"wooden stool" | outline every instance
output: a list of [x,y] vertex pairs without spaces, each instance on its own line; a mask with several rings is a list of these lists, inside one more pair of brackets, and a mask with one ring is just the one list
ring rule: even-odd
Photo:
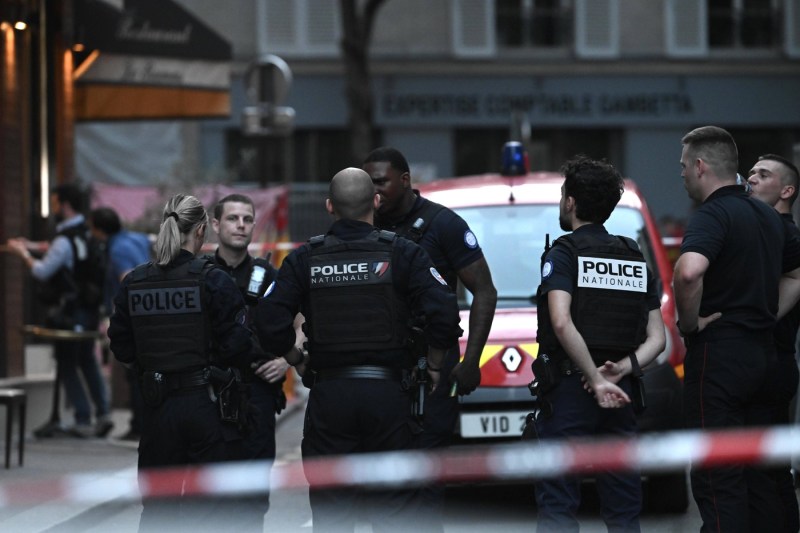
[[23,456],[25,432],[26,402],[26,392],[21,389],[0,389],[0,404],[6,405],[6,433],[5,466],[9,470],[11,453],[13,420],[15,415],[16,407],[19,406],[19,414],[20,418],[19,425],[20,434],[19,439],[19,466],[23,465]]

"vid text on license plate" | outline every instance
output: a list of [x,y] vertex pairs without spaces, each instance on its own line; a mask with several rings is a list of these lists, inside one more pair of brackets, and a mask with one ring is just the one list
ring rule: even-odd
[[510,411],[506,412],[464,413],[460,414],[460,433],[463,438],[500,437],[520,436],[523,430],[528,411]]

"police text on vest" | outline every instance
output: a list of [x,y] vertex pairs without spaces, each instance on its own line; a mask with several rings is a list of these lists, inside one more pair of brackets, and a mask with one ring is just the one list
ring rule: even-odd
[[578,287],[619,290],[633,292],[647,292],[646,265],[643,261],[637,261],[592,257],[578,257]]

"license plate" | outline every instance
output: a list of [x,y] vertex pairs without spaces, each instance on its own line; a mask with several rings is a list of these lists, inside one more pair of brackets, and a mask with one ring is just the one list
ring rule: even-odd
[[508,411],[506,412],[464,413],[460,414],[460,432],[462,437],[467,438],[506,437],[521,436],[528,411]]

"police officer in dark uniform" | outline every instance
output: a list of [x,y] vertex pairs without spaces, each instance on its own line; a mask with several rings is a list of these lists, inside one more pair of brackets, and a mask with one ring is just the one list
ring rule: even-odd
[[[459,361],[460,355],[459,344],[454,344],[447,353],[442,370],[443,386],[438,388],[427,403],[423,431],[416,439],[418,448],[435,448],[449,445],[455,430],[458,414],[458,399],[455,394],[469,394],[480,385],[480,357],[490,331],[497,300],[497,295],[488,265],[475,235],[464,220],[450,209],[422,197],[412,186],[408,163],[402,153],[390,146],[374,149],[366,158],[362,167],[370,176],[381,199],[375,218],[376,227],[393,232],[417,243],[429,254],[435,266],[455,292],[458,280],[473,296],[469,311],[469,332],[463,360]],[[441,517],[443,502],[443,487],[432,486],[425,488],[426,496],[423,500],[431,529],[442,531]]]
[[[223,461],[230,456],[232,446],[240,445],[238,421],[233,419],[236,385],[231,367],[246,368],[251,362],[251,333],[245,326],[246,312],[242,296],[229,276],[206,260],[195,257],[204,241],[208,217],[202,205],[194,196],[179,194],[167,201],[155,248],[156,261],[138,267],[125,277],[116,298],[108,332],[111,350],[121,363],[137,367],[142,376],[142,391],[145,402],[141,440],[139,446],[139,469]],[[211,498],[189,501],[179,498],[183,481],[173,478],[165,488],[174,499],[144,499],[139,531],[161,531],[176,524],[165,524],[164,520],[179,519],[180,525],[197,530],[223,530],[228,519]]]
[[[460,332],[456,299],[421,247],[392,233],[376,230],[372,225],[374,209],[379,201],[369,176],[360,169],[348,168],[333,176],[326,208],[336,219],[326,235],[313,238],[308,243],[290,254],[282,264],[274,289],[258,304],[257,327],[262,344],[284,353],[289,363],[298,364],[302,358],[293,346],[295,341],[294,318],[300,310],[306,319],[305,332],[308,338],[309,370],[313,377],[308,403],[302,448],[304,457],[410,449],[412,445],[410,393],[403,388],[402,373],[413,365],[407,345],[411,315],[425,317],[424,335],[428,345],[428,376],[435,387],[439,383],[441,366],[446,348],[456,342]],[[314,471],[306,471],[311,486],[310,499],[315,531],[353,531],[357,513],[357,494],[350,490],[314,490]],[[410,531],[415,515],[415,500],[413,491],[397,490],[384,492],[369,501],[375,505],[370,516],[374,530]]]
[[[561,229],[572,232],[556,240],[543,256],[541,284],[538,291],[539,351],[534,367],[541,407],[534,422],[539,439],[566,438],[590,435],[633,435],[636,431],[635,413],[631,404],[632,375],[655,358],[665,347],[664,325],[652,275],[636,243],[631,239],[608,234],[603,225],[621,198],[624,183],[618,171],[608,163],[579,157],[566,163],[562,169],[565,178],[559,212]],[[597,488],[608,531],[639,531],[639,516],[641,509],[641,484],[638,472],[598,473]],[[538,481],[535,485],[538,514],[538,531],[578,531],[576,516],[580,502],[580,479],[575,476]]]
[[[749,172],[748,183],[751,189],[751,196],[760,200],[773,207],[780,215],[787,232],[800,238],[800,230],[793,220],[792,207],[800,190],[800,175],[796,166],[788,160],[776,154],[766,154],[761,156]],[[785,425],[791,423],[790,408],[792,400],[796,395],[800,376],[795,355],[795,344],[800,323],[800,304],[793,307],[776,325],[774,332],[778,367],[770,371],[774,383],[773,390],[774,411],[772,422],[778,425]],[[779,495],[783,505],[785,533],[797,533],[800,529],[800,512],[794,485],[794,478],[790,470],[790,464],[776,466],[775,473]]]
[[[704,126],[691,131],[682,138],[681,169],[685,187],[690,198],[701,205],[689,220],[673,276],[679,323],[687,347],[684,384],[684,406],[687,425],[691,428],[726,428],[771,424],[771,370],[777,363],[773,332],[780,304],[795,305],[778,293],[783,278],[796,279],[800,269],[800,248],[796,239],[787,232],[777,212],[765,203],[750,197],[737,182],[738,152],[734,139],[726,130],[713,126]],[[691,467],[692,492],[701,515],[704,531],[781,531],[783,518],[773,475],[764,468],[731,465],[712,468]]]
[[[211,224],[219,242],[217,251],[207,258],[231,275],[243,296],[248,308],[248,317],[251,321],[255,315],[255,306],[267,287],[276,279],[277,271],[266,258],[255,258],[248,254],[248,246],[252,240],[255,223],[255,209],[252,199],[242,194],[231,194],[221,199],[215,206]],[[276,415],[285,407],[286,399],[282,388],[289,365],[283,357],[277,357],[265,350],[253,335],[253,358],[258,362],[243,372],[244,381],[248,384],[250,404],[254,407],[255,417],[243,440],[243,455],[232,459],[274,461],[276,454],[275,430],[276,426]],[[263,518],[269,507],[269,494],[263,494],[253,498],[251,509],[243,509],[237,521],[240,527],[256,526],[260,530],[263,526]]]

